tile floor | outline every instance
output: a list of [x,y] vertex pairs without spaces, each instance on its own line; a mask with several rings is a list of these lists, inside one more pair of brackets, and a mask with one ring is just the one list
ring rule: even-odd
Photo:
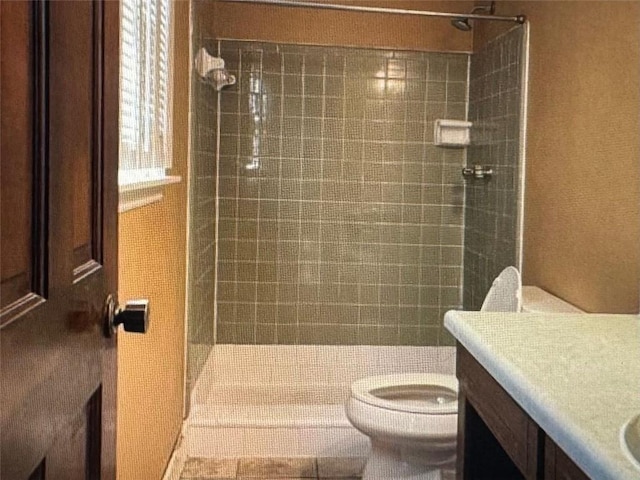
[[180,477],[181,480],[248,480],[252,479],[271,480],[315,479],[328,480],[360,480],[365,462],[365,458],[323,458],[231,458],[225,459],[189,458],[186,462]]

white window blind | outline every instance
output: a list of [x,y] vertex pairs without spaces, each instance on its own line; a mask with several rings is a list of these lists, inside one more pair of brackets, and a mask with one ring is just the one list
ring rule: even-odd
[[120,97],[120,185],[154,179],[165,175],[165,170],[171,166],[171,0],[122,0],[121,7]]

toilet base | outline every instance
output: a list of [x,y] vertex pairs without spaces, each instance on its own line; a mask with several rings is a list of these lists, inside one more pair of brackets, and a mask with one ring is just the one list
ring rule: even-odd
[[455,478],[455,462],[456,458],[455,451],[439,451],[431,452],[423,448],[413,448],[376,441],[372,441],[372,448],[363,473],[362,480],[447,480]]

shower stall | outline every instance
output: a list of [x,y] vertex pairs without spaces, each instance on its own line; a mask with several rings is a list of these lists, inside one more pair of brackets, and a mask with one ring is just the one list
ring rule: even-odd
[[[310,442],[358,456],[363,448],[344,421],[341,407],[351,381],[364,375],[402,371],[453,371],[453,340],[441,324],[447,309],[478,309],[495,276],[507,265],[520,266],[524,157],[527,27],[522,17],[495,17],[487,8],[468,15],[452,18],[455,28],[486,17],[518,23],[474,52],[440,52],[281,43],[208,37],[196,28],[191,45],[223,60],[224,72],[236,82],[217,90],[209,77],[192,74],[188,293],[187,398],[190,425],[195,436],[193,454],[274,453],[269,428],[304,455]],[[434,140],[437,119],[471,122],[468,145],[441,146]],[[330,428],[333,445],[323,444],[321,430]],[[260,446],[246,451],[248,434]]]

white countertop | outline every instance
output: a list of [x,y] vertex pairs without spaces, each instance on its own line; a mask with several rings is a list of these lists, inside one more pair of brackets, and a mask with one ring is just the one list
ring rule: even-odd
[[581,469],[593,479],[640,479],[640,472],[623,453],[620,446],[620,429],[631,416],[640,413],[640,317],[632,315],[576,314],[486,313],[449,311],[445,316],[445,326],[529,415]]

